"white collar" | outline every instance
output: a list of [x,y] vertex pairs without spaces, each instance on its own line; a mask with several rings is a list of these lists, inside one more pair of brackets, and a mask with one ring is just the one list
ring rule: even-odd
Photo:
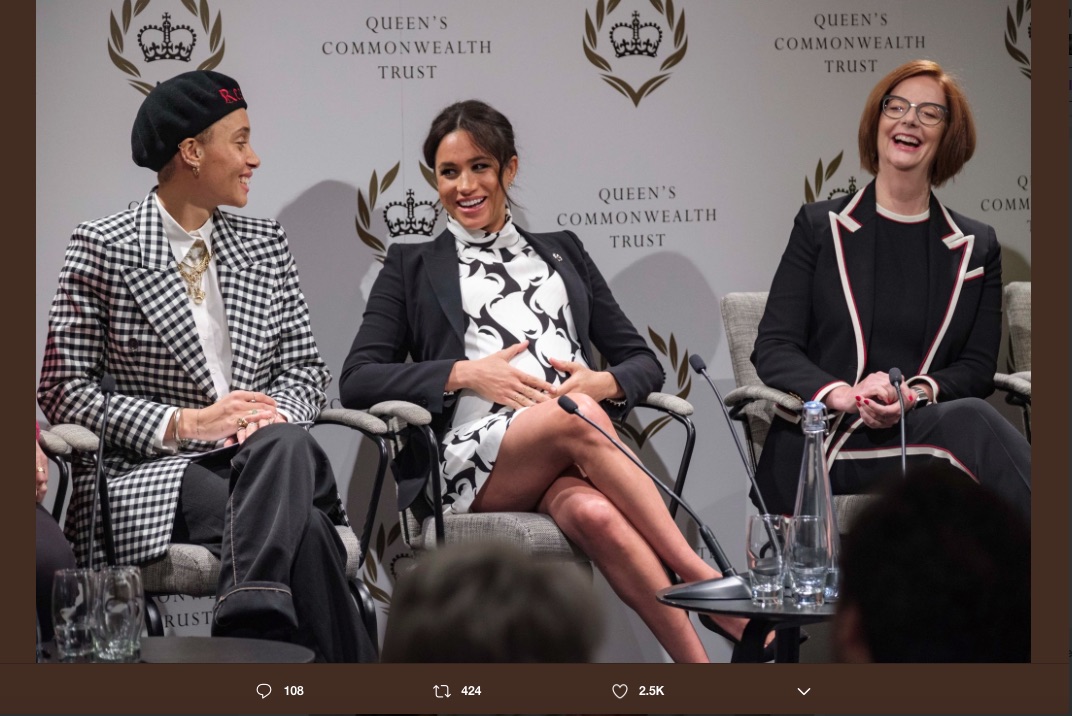
[[195,242],[199,238],[203,240],[207,249],[211,254],[214,223],[211,213],[202,226],[192,232],[187,232],[170,214],[160,200],[158,195],[154,194],[154,199],[161,216],[164,232],[177,262],[181,262]]
[[481,230],[472,231],[464,227],[448,214],[447,223],[447,228],[455,238],[458,245],[463,248],[471,246],[486,249],[492,249],[505,248],[516,244],[521,238],[508,210],[504,226],[497,232],[491,233]]
[[876,211],[879,215],[891,220],[901,223],[909,224],[918,223],[929,220],[930,212],[929,208],[920,214],[908,216],[896,213],[883,207],[876,202]]

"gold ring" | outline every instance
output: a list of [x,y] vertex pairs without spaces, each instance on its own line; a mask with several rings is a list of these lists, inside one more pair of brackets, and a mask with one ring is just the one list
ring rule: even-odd
[[239,417],[237,420],[237,425],[240,430],[244,429],[248,426],[248,422],[245,418]]
[[46,471],[44,467],[38,466],[36,466],[36,472],[40,473],[44,473]]

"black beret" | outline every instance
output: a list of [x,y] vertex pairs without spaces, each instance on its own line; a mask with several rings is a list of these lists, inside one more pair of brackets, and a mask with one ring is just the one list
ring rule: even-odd
[[220,73],[205,70],[185,72],[158,84],[147,96],[140,107],[132,129],[131,142],[133,159],[136,164],[157,171],[163,168],[177,152],[179,143],[198,134],[231,112],[248,106],[240,88],[234,79]]

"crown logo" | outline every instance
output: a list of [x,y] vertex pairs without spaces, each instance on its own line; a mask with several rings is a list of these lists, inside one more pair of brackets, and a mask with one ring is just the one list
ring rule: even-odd
[[632,56],[644,56],[655,57],[662,39],[662,30],[654,23],[641,23],[639,19],[639,11],[633,11],[631,23],[617,23],[613,25],[610,34],[610,41],[617,57]]
[[384,217],[390,237],[396,237],[408,235],[418,235],[431,236],[437,219],[439,211],[433,202],[427,201],[416,202],[414,198],[414,190],[407,190],[407,197],[405,202],[396,201],[388,203],[384,210]]
[[839,194],[848,195],[853,195],[857,193],[857,186],[855,176],[850,176],[847,188],[836,188],[831,190],[828,195],[828,199],[832,199]]
[[[196,35],[192,27],[185,25],[172,26],[169,13],[163,13],[163,22],[162,26],[150,25],[141,28],[138,35],[138,41],[146,62],[152,62],[158,60],[179,60],[189,63],[196,40]],[[173,33],[178,35],[178,42],[172,39]]]

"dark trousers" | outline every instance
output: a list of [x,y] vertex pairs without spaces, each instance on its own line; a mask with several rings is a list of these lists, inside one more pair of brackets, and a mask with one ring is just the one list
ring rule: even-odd
[[276,639],[301,644],[313,650],[318,661],[339,662],[375,661],[375,650],[361,620],[345,576],[345,550],[334,526],[345,521],[328,458],[304,428],[279,423],[257,431],[233,452],[228,450],[191,463],[185,471],[172,541],[202,544],[222,559],[212,629],[213,635]]
[[[995,492],[1029,520],[1031,509],[1031,448],[1021,433],[986,401],[974,398],[966,398],[908,411],[905,418],[906,445],[906,465],[908,469],[924,468],[936,462],[962,471],[980,484]],[[900,425],[884,430],[859,429],[848,439],[830,467],[831,484],[835,494],[865,492],[884,476],[900,474]]]
[[[911,470],[947,468],[957,470],[998,494],[1026,518],[1030,518],[1031,447],[1019,431],[987,402],[976,398],[965,398],[908,410],[905,422],[907,450],[906,467]],[[836,494],[854,494],[874,491],[883,480],[900,476],[900,424],[887,429],[874,430],[861,426],[852,433],[829,466],[832,490]],[[761,454],[756,476],[770,512],[789,514],[794,509],[799,467],[803,452],[804,440],[800,425],[776,418],[772,422]],[[844,430],[839,427],[835,442],[844,437]]]
[[54,573],[57,569],[76,568],[76,564],[73,552],[62,531],[50,514],[37,503],[35,512],[36,518],[36,603],[37,617],[41,632],[41,641],[48,641],[53,635],[51,610],[52,588]]

